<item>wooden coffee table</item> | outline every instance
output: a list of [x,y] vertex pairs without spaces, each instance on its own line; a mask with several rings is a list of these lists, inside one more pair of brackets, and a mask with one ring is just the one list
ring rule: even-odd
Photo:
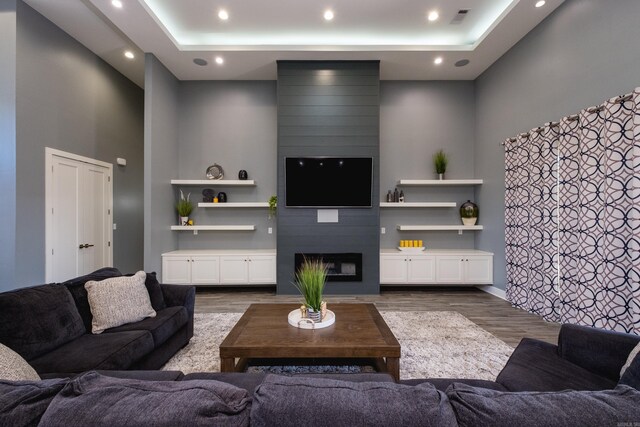
[[326,328],[311,330],[297,328],[288,324],[287,316],[289,312],[297,308],[295,304],[252,304],[229,333],[219,347],[222,372],[243,372],[249,359],[262,358],[293,359],[315,358],[350,359],[373,359],[377,369],[390,374],[398,381],[401,350],[399,343],[374,305],[364,304],[330,304],[328,308],[336,314],[336,323]]

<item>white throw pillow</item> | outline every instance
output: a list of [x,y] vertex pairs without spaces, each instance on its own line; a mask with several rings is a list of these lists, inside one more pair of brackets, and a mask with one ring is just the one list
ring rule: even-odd
[[17,353],[8,347],[0,343],[0,379],[12,381],[39,381],[41,379],[37,373],[28,363],[28,362]]
[[622,368],[620,373],[620,377],[621,379],[626,370],[631,364],[640,351],[640,342],[639,342],[630,353],[627,359],[625,364]]
[[99,334],[107,329],[142,320],[147,317],[155,317],[156,313],[151,304],[149,295],[145,285],[146,275],[145,271],[138,271],[135,275],[110,278],[100,281],[88,281],[85,285],[88,295],[88,300],[93,317],[92,324],[92,334]]

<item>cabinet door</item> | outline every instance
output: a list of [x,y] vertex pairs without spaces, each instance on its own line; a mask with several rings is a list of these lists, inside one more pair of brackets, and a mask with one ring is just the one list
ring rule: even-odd
[[169,284],[191,284],[191,266],[190,257],[186,256],[177,257],[173,256],[171,257],[162,257],[162,282]]
[[380,255],[380,284],[388,284],[407,283],[407,257],[403,255]]
[[192,256],[191,269],[191,281],[193,285],[217,284],[220,282],[219,273],[219,256]]
[[438,283],[456,283],[460,284],[464,283],[464,273],[463,266],[465,257],[461,256],[448,256],[437,256],[436,263],[436,279]]
[[465,278],[467,283],[476,284],[493,284],[493,267],[492,256],[479,255],[477,256],[465,256]]
[[407,269],[408,275],[407,279],[408,283],[425,283],[423,284],[435,283],[435,257],[431,256],[409,256],[407,264],[408,268]]
[[248,267],[249,273],[248,282],[252,284],[276,284],[276,255],[258,255],[249,257]]
[[248,274],[248,256],[232,255],[220,257],[220,284],[247,284],[249,279]]

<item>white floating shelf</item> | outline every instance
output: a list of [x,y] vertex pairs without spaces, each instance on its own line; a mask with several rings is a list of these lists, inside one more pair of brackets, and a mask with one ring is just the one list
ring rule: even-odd
[[203,180],[194,180],[172,179],[170,183],[174,185],[178,185],[205,186],[213,186],[217,187],[224,186],[255,186],[256,184],[255,180],[211,180],[207,179]]
[[398,231],[465,231],[482,230],[484,226],[480,225],[469,226],[461,225],[398,225],[397,228]]
[[402,186],[454,186],[475,185],[479,185],[483,184],[483,179],[456,179],[434,180],[422,180],[402,179],[397,182],[397,185]]
[[456,202],[404,202],[400,203],[390,202],[381,202],[380,205],[381,208],[445,208],[456,207]]
[[176,231],[234,231],[251,231],[255,230],[255,225],[203,225],[185,226],[181,226],[175,225],[171,226],[171,230]]
[[226,202],[222,203],[208,203],[200,202],[197,207],[206,208],[269,208],[269,202],[242,202],[230,203]]

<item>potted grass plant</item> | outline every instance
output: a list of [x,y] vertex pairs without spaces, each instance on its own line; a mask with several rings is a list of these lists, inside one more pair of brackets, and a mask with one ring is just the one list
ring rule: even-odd
[[277,213],[277,199],[278,199],[276,195],[273,195],[269,198],[268,203],[268,219],[270,219],[275,218],[275,217]]
[[294,284],[303,297],[308,317],[312,320],[317,323],[322,321],[323,313],[326,312],[326,304],[323,300],[323,293],[325,285],[327,273],[327,267],[320,259],[305,259],[295,275],[295,280]]
[[448,158],[445,152],[440,148],[433,156],[433,161],[436,172],[438,176],[438,179],[443,180],[446,170],[448,163]]
[[179,219],[179,225],[188,225],[189,221],[189,216],[193,209],[193,205],[189,199],[190,197],[190,193],[185,197],[183,192],[184,191],[180,190],[180,198],[176,205],[176,209],[178,213]]

